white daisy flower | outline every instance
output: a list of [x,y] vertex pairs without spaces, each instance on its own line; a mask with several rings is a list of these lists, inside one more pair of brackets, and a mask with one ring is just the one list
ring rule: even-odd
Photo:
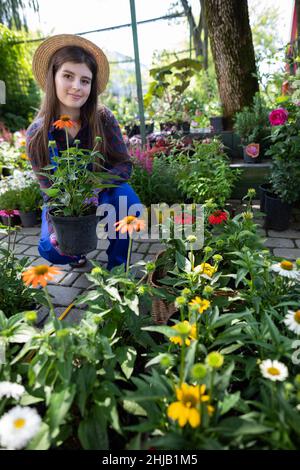
[[22,385],[15,383],[14,383],[7,381],[4,381],[0,382],[0,400],[2,397],[13,398],[17,400],[22,396],[25,391],[25,389]]
[[3,447],[13,449],[20,449],[25,447],[28,443],[36,434],[39,430],[42,421],[36,410],[29,407],[16,406],[0,418],[0,445]]
[[266,378],[273,381],[284,381],[288,376],[288,370],[286,366],[282,363],[276,360],[267,359],[267,360],[262,361],[260,365],[260,370],[262,375]]
[[289,261],[285,260],[282,261],[282,262],[275,264],[270,267],[271,270],[278,273],[280,275],[300,282],[300,272],[296,270],[296,269],[293,263]]
[[297,334],[300,334],[300,309],[296,311],[288,310],[288,314],[285,316],[284,321],[284,322],[288,328],[290,330]]

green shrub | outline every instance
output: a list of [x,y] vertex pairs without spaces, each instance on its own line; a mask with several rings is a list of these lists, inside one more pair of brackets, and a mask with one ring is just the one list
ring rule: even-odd
[[24,32],[19,32],[10,30],[5,26],[0,23],[0,55],[1,59],[0,80],[4,81],[6,85],[6,104],[3,104],[0,109],[0,118],[10,130],[15,131],[28,126],[29,122],[33,119],[40,102],[40,93],[34,80],[31,68],[32,55],[36,46],[25,44],[14,44],[14,42],[25,40],[28,34]]

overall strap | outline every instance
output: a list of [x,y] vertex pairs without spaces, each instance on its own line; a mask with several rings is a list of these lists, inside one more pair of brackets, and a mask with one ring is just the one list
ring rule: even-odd
[[[53,150],[52,147],[49,147],[49,152],[50,164],[56,165],[54,166],[57,167],[57,163],[51,159],[55,156],[59,156],[58,150],[56,145],[53,152]],[[49,142],[51,139],[52,141],[55,140],[53,137],[52,133],[49,130],[48,133],[48,138]]]

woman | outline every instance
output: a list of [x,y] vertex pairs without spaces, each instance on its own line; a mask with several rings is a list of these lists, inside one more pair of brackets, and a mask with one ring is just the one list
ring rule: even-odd
[[[96,148],[105,156],[105,168],[113,175],[117,175],[119,179],[108,181],[119,186],[104,190],[99,193],[98,204],[110,204],[114,206],[116,213],[116,220],[119,220],[119,198],[124,195],[127,206],[127,213],[131,205],[140,203],[139,199],[133,190],[126,182],[130,177],[132,165],[118,124],[112,113],[107,108],[98,105],[98,95],[103,92],[107,84],[109,76],[109,67],[107,59],[102,50],[90,41],[75,35],[64,34],[51,37],[44,41],[35,52],[33,59],[33,73],[38,83],[45,92],[45,96],[41,108],[32,124],[28,128],[26,137],[27,151],[30,160],[39,182],[41,190],[49,187],[50,183],[47,178],[38,174],[41,168],[51,163],[53,156],[48,147],[49,140],[56,140],[55,156],[66,149],[66,138],[64,129],[57,129],[52,125],[62,114],[69,115],[75,126],[68,130],[70,145],[76,139],[80,140],[80,148],[93,148],[96,135],[103,138]],[[54,231],[48,217],[48,208],[44,207],[42,213],[42,222],[41,237],[38,248],[40,255],[52,263],[57,264],[65,264],[70,263],[72,267],[84,265],[86,261],[85,256],[69,256],[61,253],[57,244]],[[109,239],[108,256],[108,269],[126,262],[129,239],[121,239],[117,235],[115,239]],[[43,193],[44,202],[48,197]]]

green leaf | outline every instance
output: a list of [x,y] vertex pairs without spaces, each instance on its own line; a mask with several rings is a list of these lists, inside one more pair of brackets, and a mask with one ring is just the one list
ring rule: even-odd
[[59,430],[59,426],[64,422],[66,418],[73,401],[75,394],[76,389],[74,385],[71,384],[63,390],[59,392],[53,393],[51,394],[49,407],[47,413],[47,417],[49,421],[51,436],[54,437],[58,434]]
[[143,327],[142,330],[151,331],[163,334],[169,338],[173,336],[174,336],[174,329],[168,326],[162,325],[156,325],[158,326],[153,326]]
[[43,189],[43,192],[49,196],[49,197],[53,197],[57,196],[60,192],[60,190],[58,189],[53,188],[49,188],[47,189]]
[[127,412],[137,416],[147,416],[147,412],[137,403],[133,401],[129,400],[123,400],[123,407]]
[[103,286],[103,289],[115,300],[121,303],[122,303],[122,300],[118,291],[118,289],[112,286]]
[[245,435],[249,435],[262,434],[268,432],[273,432],[273,427],[268,427],[257,422],[235,417],[231,417],[225,419],[219,423],[218,430],[219,433],[231,436],[236,436],[240,437]]
[[239,349],[244,345],[242,344],[233,344],[220,350],[219,352],[224,355],[227,354],[229,354]]
[[23,324],[22,324],[16,328],[13,333],[9,338],[9,342],[16,343],[25,343],[30,340],[33,336],[37,335],[37,330],[33,327],[29,325]]
[[240,391],[238,391],[233,394],[227,395],[226,394],[223,401],[219,403],[220,414],[222,415],[226,413],[235,406],[235,405],[240,399]]
[[134,366],[137,354],[136,350],[133,347],[129,346],[130,347],[125,346],[117,348],[115,353],[116,355],[117,360],[120,365],[123,372],[128,380],[131,376],[134,369]]
[[77,387],[77,391],[76,400],[78,400],[78,405],[82,415],[83,417],[85,413],[87,411],[85,407],[88,396],[90,395],[93,389],[96,379],[96,371],[95,367],[89,364],[85,364],[84,368],[79,369],[76,377]]
[[190,272],[191,270],[191,262],[179,252],[176,252],[176,262],[179,269],[184,271],[186,272]]
[[78,432],[78,436],[81,443],[84,449],[91,450],[108,450],[109,446],[107,432],[107,424],[105,416],[103,412],[103,408],[95,404],[90,411],[89,416],[85,420],[80,422]]
[[26,448],[26,450],[48,450],[50,447],[51,443],[50,432],[48,424],[47,424],[43,422],[37,434],[35,435]]
[[277,344],[280,342],[280,334],[277,328],[272,320],[268,314],[266,312],[265,316],[270,334],[274,342]]
[[124,302],[130,309],[131,310],[138,316],[139,316],[139,299],[137,295],[133,295],[135,296],[131,299],[127,297],[124,298]]
[[188,345],[187,352],[185,358],[185,363],[184,376],[183,380],[186,380],[190,372],[191,367],[194,365],[195,361],[195,356],[197,348],[198,341],[192,341],[190,345],[189,347]]

